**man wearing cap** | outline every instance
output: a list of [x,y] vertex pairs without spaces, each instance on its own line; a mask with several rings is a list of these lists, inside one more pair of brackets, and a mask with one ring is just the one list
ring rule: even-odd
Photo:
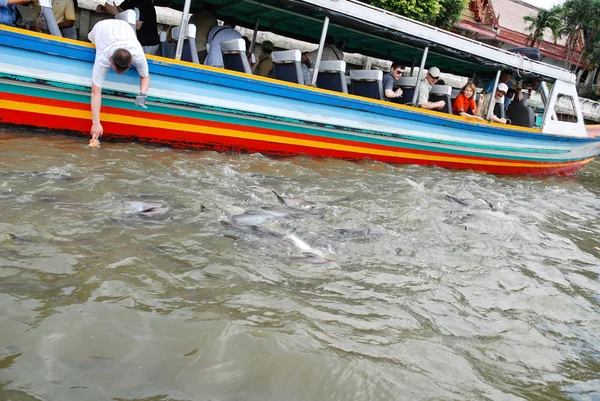
[[91,132],[93,140],[97,140],[103,133],[103,128],[100,121],[101,97],[102,88],[106,74],[112,69],[118,74],[126,73],[133,63],[140,77],[140,92],[136,98],[135,105],[145,108],[146,94],[150,84],[150,79],[147,62],[142,47],[137,38],[135,32],[127,22],[114,19],[109,19],[98,22],[87,37],[96,46],[96,53],[92,76],[91,106],[92,116],[92,127]]
[[[492,100],[492,98],[494,103],[502,103],[502,99],[508,90],[508,86],[504,83],[499,83],[493,95],[489,94],[484,95],[484,100],[482,105],[479,110],[479,116],[485,119]],[[506,124],[508,120],[504,118],[499,117],[495,115],[493,109],[490,119],[491,121],[503,124]]]
[[420,82],[418,93],[417,101],[417,105],[421,108],[432,110],[433,109],[443,109],[445,106],[445,101],[441,100],[436,102],[429,102],[429,96],[432,86],[439,80],[440,76],[440,70],[436,67],[431,67],[428,71],[425,78]]
[[[513,73],[509,70],[503,70],[501,74],[499,79],[499,83],[503,83],[507,85],[508,88],[516,88],[516,84],[511,80]],[[490,79],[485,85],[481,93],[482,94],[492,93],[494,84],[495,84],[495,79]],[[504,102],[505,109],[507,109],[512,100],[509,97],[505,97]]]
[[400,78],[404,72],[405,66],[401,63],[397,61],[394,61],[388,73],[384,74],[382,82],[383,86],[385,100],[390,101],[394,99],[402,97],[403,92],[401,88],[396,89],[395,91],[393,90],[394,82]]
[[267,40],[262,42],[262,53],[259,57],[258,63],[255,68],[255,74],[260,76],[267,77],[271,77],[273,69],[272,54],[271,56],[274,46],[272,42]]

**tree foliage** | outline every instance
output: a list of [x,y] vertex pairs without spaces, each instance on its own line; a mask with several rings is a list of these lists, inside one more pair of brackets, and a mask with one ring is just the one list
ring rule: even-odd
[[553,35],[555,43],[562,33],[563,26],[560,14],[562,11],[559,7],[555,7],[549,10],[540,9],[537,15],[530,15],[523,17],[525,22],[529,23],[529,26],[525,29],[530,33],[529,38],[531,47],[535,47],[537,42],[538,49],[543,39],[544,33],[546,29],[550,29]]
[[422,22],[448,29],[460,20],[462,11],[466,6],[468,0],[373,0],[368,2],[372,5],[407,17]]
[[568,47],[571,52],[575,49],[579,41],[583,38],[583,50],[581,56],[581,60],[590,67],[592,67],[600,65],[600,0],[568,0],[563,4],[561,13],[564,26],[563,33],[567,39]]

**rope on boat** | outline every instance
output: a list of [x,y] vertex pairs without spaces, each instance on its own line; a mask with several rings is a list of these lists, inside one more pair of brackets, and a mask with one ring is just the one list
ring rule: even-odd
[[[524,75],[528,75],[532,73],[533,71],[533,64],[531,59],[524,55],[519,53],[517,53],[520,58],[520,62],[517,70],[517,74],[520,79],[521,75],[522,77],[521,70]],[[526,60],[529,62],[530,66],[529,70],[526,70],[525,66],[525,62]]]

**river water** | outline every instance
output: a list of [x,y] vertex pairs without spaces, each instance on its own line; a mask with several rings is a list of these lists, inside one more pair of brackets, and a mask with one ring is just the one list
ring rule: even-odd
[[101,149],[89,149],[85,138],[0,126],[0,400],[465,400],[600,400],[600,162],[595,162],[572,178],[509,177],[409,165],[393,166],[369,161],[353,162],[302,157],[286,158],[182,150],[129,143],[103,143]]

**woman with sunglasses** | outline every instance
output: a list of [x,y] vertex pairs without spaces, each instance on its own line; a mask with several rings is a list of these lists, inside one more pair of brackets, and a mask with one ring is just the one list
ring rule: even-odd
[[475,101],[476,89],[475,85],[469,81],[462,89],[460,93],[455,100],[452,107],[453,114],[472,119],[480,121],[484,119],[478,116],[479,110],[477,105]]

